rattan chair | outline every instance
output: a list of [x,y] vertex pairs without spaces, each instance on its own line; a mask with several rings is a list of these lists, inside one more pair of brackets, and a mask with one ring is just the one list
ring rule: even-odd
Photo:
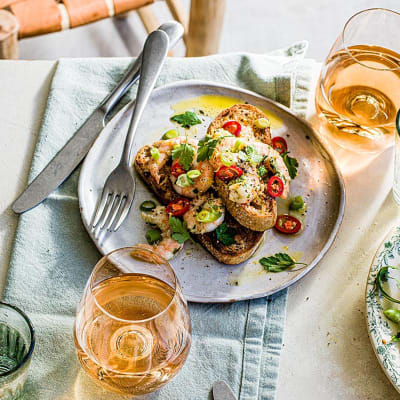
[[[0,0],[0,8],[11,12],[18,21],[18,39],[35,36],[77,27],[100,20],[105,18],[124,15],[133,10],[137,11],[147,31],[151,32],[160,25],[151,4],[155,0]],[[212,54],[217,52],[226,0],[191,0],[190,16],[188,16],[179,0],[165,0],[174,18],[185,26],[185,40],[188,56],[199,56]],[[0,48],[0,58],[7,58],[2,53]]]

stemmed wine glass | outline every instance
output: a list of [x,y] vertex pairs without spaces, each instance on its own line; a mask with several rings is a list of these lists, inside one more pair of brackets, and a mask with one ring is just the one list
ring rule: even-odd
[[79,360],[85,371],[101,385],[110,390],[129,395],[142,395],[158,389],[164,385],[179,372],[187,358],[191,343],[191,325],[188,307],[175,274],[169,263],[150,250],[139,246],[119,249],[103,257],[95,267],[90,277],[77,310],[74,333],[75,343]]
[[358,12],[348,20],[330,52],[322,68],[316,95],[316,106],[318,115],[329,123],[331,136],[338,144],[345,148],[352,147],[357,151],[357,146],[364,147],[367,152],[375,152],[392,144],[397,110],[400,108],[400,43],[397,35],[400,25],[400,14],[394,11],[380,8],[374,8]]

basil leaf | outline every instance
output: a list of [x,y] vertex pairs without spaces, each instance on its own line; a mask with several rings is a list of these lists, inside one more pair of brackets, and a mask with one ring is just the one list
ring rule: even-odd
[[191,126],[202,123],[201,122],[201,121],[194,112],[190,111],[186,111],[185,113],[173,116],[171,119],[172,121],[176,122],[185,128],[189,128]]

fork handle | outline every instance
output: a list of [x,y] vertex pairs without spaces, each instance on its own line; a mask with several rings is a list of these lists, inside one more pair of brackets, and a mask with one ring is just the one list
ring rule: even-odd
[[169,46],[169,40],[168,36],[164,31],[156,30],[149,35],[145,43],[142,54],[142,60],[139,84],[136,98],[135,107],[133,111],[121,159],[121,163],[130,166],[131,152],[135,134],[142,115],[160,72],[166,58]]
[[[130,65],[118,84],[112,91],[103,101],[100,107],[104,110],[106,119],[110,113],[125,94],[139,78],[140,69],[142,60],[142,52],[135,61]],[[175,21],[169,21],[159,26],[158,30],[164,31],[169,36],[169,49],[173,48],[182,37],[184,32],[184,29],[182,25]]]

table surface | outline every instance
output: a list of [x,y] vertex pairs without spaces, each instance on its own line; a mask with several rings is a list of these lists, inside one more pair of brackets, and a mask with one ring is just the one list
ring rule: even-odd
[[[283,350],[281,358],[279,385],[276,400],[311,400],[330,399],[363,400],[398,399],[399,395],[384,375],[373,352],[366,329],[364,292],[369,267],[376,250],[385,235],[399,217],[399,210],[392,197],[393,150],[389,149],[378,155],[364,155],[341,150],[337,145],[329,144],[343,172],[347,193],[347,203],[343,222],[336,240],[328,253],[318,266],[299,282],[290,288]],[[4,287],[14,235],[18,219],[9,206],[25,186],[33,152],[56,63],[52,61],[0,61],[1,92],[0,101],[1,139],[0,144],[0,179],[3,184],[0,193],[0,290]],[[309,119],[316,118],[311,104]]]

